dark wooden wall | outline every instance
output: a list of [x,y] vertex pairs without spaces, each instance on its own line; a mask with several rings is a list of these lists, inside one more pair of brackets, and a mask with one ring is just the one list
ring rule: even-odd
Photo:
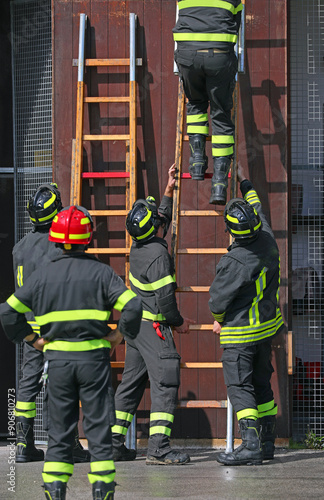
[[[129,57],[129,13],[134,12],[138,17],[137,40],[137,56],[143,58],[143,65],[137,69],[138,92],[137,121],[138,145],[138,197],[152,195],[160,202],[167,179],[167,170],[174,160],[178,78],[173,73],[173,50],[172,29],[175,23],[176,0],[113,0],[105,2],[101,0],[53,0],[54,104],[54,176],[62,192],[64,205],[69,203],[71,151],[72,140],[75,136],[77,69],[72,67],[72,59],[78,57],[79,13],[88,14],[86,46],[87,57]],[[281,0],[246,0],[246,73],[239,78],[240,94],[240,106],[238,154],[261,198],[265,211],[269,215],[281,252],[282,279],[281,302],[286,316],[288,263],[287,258],[287,100],[286,63],[287,53],[286,18],[286,3]],[[174,438],[224,438],[226,434],[226,411],[222,409],[177,410],[173,433]],[[180,247],[225,247],[228,243],[222,218],[187,218],[181,220]],[[180,399],[226,399],[226,391],[221,370],[181,370]],[[274,364],[276,372],[273,378],[275,397],[279,407],[279,435],[286,438],[289,434],[288,389],[285,334],[274,340]],[[202,331],[176,337],[177,346],[183,361],[219,361],[221,356],[218,338],[211,333]],[[97,105],[85,114],[85,131],[115,134],[128,131],[128,108],[114,105]],[[178,285],[210,285],[214,277],[217,258],[210,256],[188,256],[179,257]],[[88,208],[122,208],[125,187],[117,181],[112,182],[96,181],[84,183],[83,204]],[[87,92],[91,95],[127,95],[127,80],[121,68],[107,75],[107,69],[86,71]],[[84,147],[84,168],[90,170],[121,169],[124,152],[121,145],[99,145],[93,142]],[[200,183],[189,180],[183,181],[181,206],[188,209],[209,209],[210,179]],[[193,319],[198,323],[213,323],[208,307],[208,294],[182,294],[179,301],[182,314]],[[122,246],[124,241],[124,221],[113,217],[110,221],[96,220],[95,244]],[[138,437],[146,437],[148,429],[149,392],[147,390],[138,414],[139,430]],[[123,258],[110,258],[111,265],[123,276]],[[188,148],[185,147],[183,170],[187,170]],[[117,359],[123,359],[123,346],[117,350]],[[208,171],[212,171],[212,159]]]

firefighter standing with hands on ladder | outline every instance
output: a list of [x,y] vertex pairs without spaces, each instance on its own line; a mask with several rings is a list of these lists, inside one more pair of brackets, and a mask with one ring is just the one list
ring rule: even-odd
[[191,152],[189,171],[193,180],[204,180],[204,174],[208,167],[208,161],[205,151],[206,138],[209,134],[208,117],[208,107],[210,103],[210,114],[212,125],[212,152],[214,167],[210,200],[210,204],[226,205],[228,175],[233,155],[234,139],[234,125],[231,119],[231,112],[233,105],[232,93],[235,87],[235,76],[237,72],[237,58],[234,50],[241,21],[241,12],[243,8],[241,0],[225,0],[218,2],[195,0],[178,0],[179,17],[173,32],[174,40],[177,44],[175,59],[187,99],[187,132],[189,136],[190,154]]
[[243,197],[230,200],[224,209],[224,219],[227,230],[235,240],[228,249],[228,253],[222,256],[216,269],[216,276],[211,286],[209,306],[215,320],[213,328],[214,333],[220,336],[220,344],[224,349],[222,357],[224,377],[229,397],[237,416],[243,442],[233,453],[220,453],[217,458],[218,462],[227,465],[261,464],[263,459],[272,459],[274,455],[275,429],[275,422],[277,411],[270,382],[273,371],[271,360],[271,339],[282,330],[284,325],[279,307],[280,261],[278,248],[272,231],[262,211],[260,200],[250,181],[244,177],[242,169],[239,165],[238,176]]
[[[139,330],[142,312],[141,301],[114,272],[111,267],[98,261],[94,256],[84,253],[93,236],[93,226],[91,216],[83,207],[72,206],[62,210],[54,217],[48,238],[63,250],[62,255],[33,273],[25,283],[0,308],[2,326],[9,339],[16,343],[27,341],[39,350],[44,349],[48,380],[45,395],[48,399],[49,423],[49,441],[43,471],[45,498],[65,500],[67,482],[73,471],[72,445],[74,440],[74,430],[79,417],[79,399],[81,401],[84,418],[83,425],[91,457],[89,480],[93,488],[93,498],[97,500],[114,499],[115,477],[111,432],[111,427],[115,422],[113,391],[111,384],[110,348],[120,343],[124,335],[129,339],[135,338]],[[26,311],[32,311],[40,328],[41,337],[34,333],[24,316]],[[111,332],[108,323],[112,308],[121,312],[117,330]]]
[[[48,234],[53,218],[62,209],[61,196],[56,184],[51,183],[40,185],[29,200],[27,206],[28,213],[33,226],[32,230],[13,247],[13,264],[15,280],[15,288],[21,287],[35,269],[47,264],[53,259],[62,255],[62,250],[55,247],[48,239]],[[22,375],[19,384],[15,411],[16,419],[16,435],[17,441],[16,462],[22,463],[45,460],[43,450],[35,448],[34,439],[34,419],[36,415],[36,398],[42,388],[42,374],[44,366],[44,354],[25,342],[24,346]],[[83,449],[78,436],[78,429],[76,425],[75,434],[75,439],[73,447],[73,455],[74,463],[90,462],[90,453]],[[39,333],[39,327],[30,311],[26,316],[35,333]]]
[[189,454],[170,449],[170,437],[174,414],[177,404],[177,395],[180,382],[180,357],[176,349],[170,325],[180,334],[189,333],[189,326],[193,321],[182,317],[177,306],[175,291],[177,287],[175,282],[173,265],[164,239],[171,221],[173,191],[175,183],[175,164],[168,170],[168,181],[160,207],[157,209],[154,198],[140,199],[135,202],[126,219],[126,227],[133,240],[130,255],[130,269],[129,278],[132,290],[142,298],[143,314],[140,331],[135,340],[127,341],[124,371],[122,380],[117,389],[115,397],[116,415],[117,424],[112,428],[113,435],[114,461],[135,460],[136,451],[125,447],[125,436],[143,395],[148,379],[150,380],[151,404],[149,437],[146,464],[151,465],[182,465],[190,461]]

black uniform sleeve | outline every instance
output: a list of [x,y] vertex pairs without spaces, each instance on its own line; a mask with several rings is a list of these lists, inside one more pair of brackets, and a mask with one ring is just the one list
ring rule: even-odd
[[240,183],[240,189],[243,197],[247,201],[253,206],[258,213],[261,219],[262,223],[262,229],[268,233],[274,238],[273,232],[262,210],[261,202],[250,180],[246,179]]
[[166,318],[167,323],[174,326],[181,326],[184,321],[178,309],[176,300],[175,291],[177,287],[174,277],[173,269],[170,255],[167,252],[153,261],[153,262],[147,271],[147,277],[150,283],[154,285],[154,291],[160,313]]
[[113,308],[121,312],[121,316],[118,323],[118,328],[123,335],[127,338],[134,339],[138,334],[140,327],[142,315],[142,308],[141,299],[132,291],[127,288],[122,279],[112,272],[108,290],[108,300]]
[[33,333],[32,327],[30,325],[27,321],[24,313],[31,309],[29,309],[24,307],[23,303],[19,301],[15,295],[12,295],[7,302],[0,304],[0,313],[1,323],[4,331],[9,340],[15,343],[19,343],[23,341],[25,337]]
[[164,195],[162,199],[161,203],[159,207],[158,212],[165,217],[170,221],[171,221],[172,217],[172,210],[173,202],[173,198],[169,197]]

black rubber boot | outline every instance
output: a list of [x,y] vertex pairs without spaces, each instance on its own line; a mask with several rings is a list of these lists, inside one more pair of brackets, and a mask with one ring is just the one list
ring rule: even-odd
[[115,484],[114,482],[108,483],[106,483],[102,481],[96,481],[93,485],[93,500],[113,500],[114,498]]
[[90,453],[89,451],[84,449],[81,444],[79,440],[78,426],[77,428],[76,426],[75,435],[75,439],[73,449],[73,459],[74,463],[85,463],[90,462],[90,457],[91,459]]
[[182,465],[186,464],[190,462],[190,458],[188,454],[180,452],[175,450],[172,450],[161,456],[148,455],[146,459],[146,465]]
[[66,487],[67,487],[66,483],[59,481],[55,481],[52,483],[44,483],[45,497],[48,500],[66,500]]
[[225,465],[262,465],[262,455],[260,437],[260,424],[258,420],[242,419],[239,422],[242,439],[242,443],[233,453],[220,453],[217,458],[218,462]]
[[208,167],[208,158],[205,153],[206,136],[199,134],[195,134],[193,135],[189,135],[189,139],[190,151],[191,154],[189,162],[189,172],[193,180],[197,180],[199,181],[204,180],[204,174]]
[[135,460],[136,456],[136,450],[134,449],[128,449],[123,443],[121,446],[115,447],[113,449],[113,459],[115,462],[120,461],[131,461]]
[[44,454],[43,450],[37,449],[34,444],[34,434],[33,430],[34,420],[33,418],[28,418],[20,416],[21,417],[16,417],[16,435],[17,441],[16,458],[16,462],[21,463],[37,461],[44,461]]
[[275,438],[276,418],[274,415],[271,415],[260,418],[261,432],[261,439],[262,455],[264,460],[270,460],[274,458],[275,442]]
[[227,200],[228,174],[230,169],[231,163],[231,156],[226,156],[224,157],[214,157],[214,171],[212,179],[211,196],[209,202],[210,204],[221,205],[225,205]]

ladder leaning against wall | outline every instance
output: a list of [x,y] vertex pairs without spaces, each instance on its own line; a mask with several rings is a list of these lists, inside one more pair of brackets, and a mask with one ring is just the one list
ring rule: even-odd
[[[130,44],[129,58],[111,59],[85,59],[85,39],[87,20],[86,14],[81,13],[80,17],[79,36],[79,49],[78,60],[73,60],[73,65],[78,67],[76,126],[76,136],[72,143],[71,182],[70,205],[82,205],[82,184],[84,179],[92,179],[93,183],[97,179],[125,179],[125,208],[117,210],[89,210],[92,217],[121,217],[120,228],[125,228],[124,219],[136,200],[137,192],[137,177],[136,173],[137,153],[136,133],[137,119],[137,107],[136,98],[137,94],[136,67],[142,65],[142,60],[136,58],[136,28],[137,16],[133,13],[129,14]],[[129,103],[129,134],[112,135],[106,134],[84,134],[84,105],[99,104],[100,103]],[[106,67],[107,71],[114,67],[125,67],[125,72],[129,71],[129,90],[128,95],[116,97],[85,96],[84,67]],[[105,171],[101,172],[83,171],[83,146],[85,141],[121,141],[125,143],[125,171]],[[125,229],[125,247],[89,248],[86,252],[94,254],[125,255],[125,283],[129,288],[129,256],[131,241],[129,234]],[[136,421],[134,417],[127,436],[130,447],[134,447]],[[112,368],[122,368],[125,363],[120,361],[111,361]],[[110,327],[115,328],[113,323]]]
[[[223,217],[223,210],[181,210],[181,198],[182,180],[191,179],[191,174],[182,172],[183,154],[183,143],[190,140],[184,131],[185,115],[185,95],[182,82],[179,78],[178,91],[175,156],[175,163],[177,171],[176,180],[176,188],[173,193],[173,207],[171,231],[171,254],[177,279],[178,263],[180,256],[189,254],[202,255],[223,255],[227,252],[227,248],[179,248],[179,238],[181,230],[181,217]],[[226,400],[192,400],[180,401],[178,407],[183,408],[227,408],[227,413],[226,453],[232,452],[234,447],[234,429],[233,408],[228,396]],[[244,50],[245,28],[245,4],[242,0],[243,5],[241,26],[236,49],[239,64],[238,73],[244,73]],[[222,369],[222,362],[187,362],[181,363],[181,369]],[[239,83],[237,78],[233,96],[233,105],[232,118],[235,124],[235,145],[238,145],[238,117],[239,95]],[[237,146],[234,150],[234,156],[231,168],[230,198],[237,197],[237,185],[236,181],[237,171]],[[209,293],[209,286],[196,286],[178,286],[177,293]],[[212,331],[214,324],[197,324],[188,326],[190,330],[199,332]],[[211,173],[205,173],[205,179],[213,177]],[[175,63],[174,73],[179,74]]]

